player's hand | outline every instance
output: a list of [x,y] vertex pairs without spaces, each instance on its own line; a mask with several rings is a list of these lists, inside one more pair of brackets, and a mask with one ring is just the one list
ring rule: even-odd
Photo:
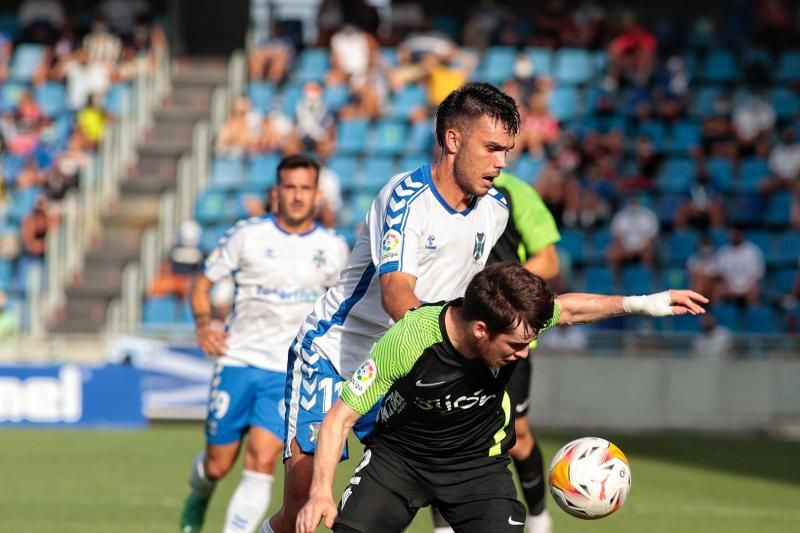
[[671,307],[673,315],[682,315],[689,314],[696,315],[705,313],[705,309],[700,304],[706,304],[710,302],[706,297],[696,292],[689,290],[670,290],[669,294],[671,302]]
[[196,327],[196,335],[200,349],[206,353],[213,356],[221,356],[225,354],[227,350],[227,334],[223,331],[214,328],[209,324]]
[[312,496],[298,514],[296,522],[296,533],[313,533],[322,518],[324,517],[324,524],[328,529],[332,529],[336,517],[338,513],[337,507],[332,498],[328,498],[316,496]]

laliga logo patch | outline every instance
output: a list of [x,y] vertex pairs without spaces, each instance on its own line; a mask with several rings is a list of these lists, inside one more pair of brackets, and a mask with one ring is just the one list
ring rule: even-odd
[[353,393],[359,396],[372,384],[377,374],[377,367],[373,359],[368,359],[362,363],[348,383],[348,386]]
[[385,234],[382,244],[382,261],[390,261],[399,258],[399,252],[401,240],[400,233],[395,230],[391,229]]
[[484,233],[478,232],[475,236],[474,246],[472,255],[475,261],[478,261],[482,256],[484,252],[486,237]]

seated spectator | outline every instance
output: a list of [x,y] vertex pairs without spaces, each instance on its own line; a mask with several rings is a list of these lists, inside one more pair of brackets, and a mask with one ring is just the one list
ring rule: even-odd
[[653,211],[642,204],[638,197],[630,197],[624,207],[613,217],[610,228],[612,238],[612,242],[607,254],[610,265],[616,274],[618,275],[623,264],[640,261],[652,268],[655,263],[655,240],[659,232],[659,226],[658,219]]
[[17,104],[17,110],[16,112],[18,120],[30,121],[38,124],[44,117],[43,111],[29,90],[23,91]]
[[379,60],[381,56],[375,55],[365,74],[361,76],[353,76],[350,81],[350,90],[351,98],[350,102],[339,110],[339,116],[343,119],[348,119],[356,117],[361,117],[369,119],[377,119],[384,115],[388,103],[389,83],[384,65]]
[[678,56],[674,56],[669,58],[657,76],[657,84],[654,92],[657,112],[661,119],[670,122],[674,121],[685,109],[689,96],[690,76],[686,69],[683,59]]
[[685,199],[677,208],[674,217],[674,224],[677,229],[684,229],[691,227],[704,230],[710,227],[719,228],[724,226],[725,219],[723,194],[713,183],[706,167],[700,164],[694,182],[689,184],[684,194]]
[[256,81],[265,79],[271,83],[278,85],[283,81],[292,63],[295,53],[294,41],[280,33],[280,26],[273,24],[273,30],[269,36],[255,44],[248,58],[248,64],[249,80]]
[[425,12],[419,2],[415,0],[395,0],[391,2],[391,35],[389,39],[391,43],[398,43],[408,34],[414,32],[422,31],[427,24]]
[[655,187],[656,174],[663,160],[663,154],[657,151],[655,145],[649,137],[645,136],[638,136],[635,142],[634,153],[634,159],[635,167],[634,174],[625,181],[623,187],[625,192],[650,191]]
[[605,9],[592,0],[584,0],[577,8],[573,9],[572,14],[573,25],[575,34],[574,40],[577,47],[583,48],[596,49],[600,48],[602,42],[603,32],[606,20],[606,13]]
[[8,77],[9,68],[10,64],[13,46],[13,40],[9,36],[2,32],[0,32],[0,82],[4,82]]
[[730,233],[730,243],[720,248],[716,256],[718,272],[721,279],[720,283],[716,285],[716,292],[712,297],[713,301],[732,300],[737,303],[752,305],[758,303],[760,296],[760,282],[765,274],[765,262],[762,251],[754,244],[746,239],[744,231],[740,228],[733,228]]
[[36,149],[40,141],[40,125],[39,121],[22,120],[16,120],[13,114],[7,113],[0,118],[0,132],[5,150],[13,155],[24,156],[30,156]]
[[250,148],[258,145],[258,139],[256,129],[258,117],[251,112],[250,100],[246,97],[237,97],[232,104],[230,115],[219,131],[215,146],[215,154],[220,157],[237,158],[243,157]]
[[797,140],[794,128],[786,126],[781,133],[780,142],[771,149],[768,161],[771,176],[761,184],[761,191],[767,193],[782,189],[792,190],[800,185],[800,144]]
[[581,204],[581,195],[580,184],[575,174],[580,164],[580,153],[572,147],[566,145],[558,148],[555,154],[551,157],[538,176],[519,176],[524,180],[532,182],[555,219],[558,223],[573,227],[577,222]]
[[68,191],[79,186],[80,173],[87,170],[91,164],[91,158],[83,151],[83,142],[80,132],[74,132],[70,137],[67,148],[56,156],[55,164],[47,173],[45,186],[45,192],[50,202],[57,202],[63,199]]
[[701,317],[702,331],[699,335],[694,336],[692,343],[692,352],[696,357],[711,360],[721,360],[730,358],[733,353],[733,339],[730,331],[723,326],[719,325],[713,315],[707,313]]
[[25,163],[25,164],[18,174],[16,184],[18,189],[24,189],[32,187],[40,187],[44,185],[46,181],[45,175],[39,168],[36,162],[35,158],[30,158]]
[[65,80],[67,95],[67,102],[70,109],[76,111],[86,106],[93,94],[102,99],[111,87],[112,67],[107,61],[90,61],[89,51],[80,48],[73,53],[64,57],[56,66],[53,73],[55,78]]
[[690,289],[700,293],[700,294],[715,294],[715,286],[718,275],[718,268],[716,254],[717,251],[713,242],[710,237],[706,235],[702,238],[696,251],[688,258],[686,266],[689,277]]
[[103,64],[110,70],[112,70],[121,57],[122,47],[122,42],[120,38],[110,32],[109,26],[104,17],[96,17],[92,24],[91,30],[84,38],[82,42],[82,48],[87,51],[88,61],[92,64]]
[[297,127],[297,133],[303,146],[304,151],[317,152],[323,159],[333,154],[335,133],[333,116],[329,111],[323,99],[322,87],[317,82],[310,82],[305,84],[302,97],[296,105]]
[[425,56],[422,63],[427,81],[428,103],[431,108],[435,108],[447,95],[467,82],[478,62],[475,56],[466,52],[462,52],[445,56],[432,53]]
[[604,81],[604,87],[612,91],[624,84],[635,83],[642,87],[648,85],[654,69],[658,43],[656,37],[637,22],[634,14],[628,13],[624,17],[623,24],[624,28],[623,32],[611,41],[608,48],[610,61],[608,77]]
[[617,199],[617,178],[611,157],[605,156],[587,165],[584,179],[582,181],[581,206],[579,220],[582,227],[590,228],[607,222]]
[[103,0],[99,5],[97,9],[99,17],[106,21],[110,30],[126,39],[133,38],[137,29],[143,22],[148,20],[150,15],[150,8],[149,3],[144,0]]
[[156,297],[173,296],[181,300],[185,299],[189,293],[191,281],[191,276],[176,274],[172,272],[170,261],[166,258],[161,261],[158,273],[151,283],[147,290],[147,297]]
[[16,337],[19,327],[18,318],[16,313],[9,309],[8,302],[8,297],[4,291],[0,290],[0,342]]
[[24,0],[19,6],[17,13],[17,20],[23,32],[23,42],[34,42],[48,45],[54,43],[65,23],[66,15],[62,2],[58,0]]
[[770,103],[764,99],[755,95],[751,95],[734,106],[733,113],[733,128],[739,148],[739,155],[743,157],[755,155],[765,157],[769,141],[768,137],[774,127],[776,118],[774,109]]
[[452,58],[458,51],[458,47],[450,38],[443,34],[433,31],[423,31],[425,32],[411,34],[397,46],[397,54],[399,65],[390,71],[389,79],[392,90],[398,92],[408,84],[416,82],[424,78],[426,72],[422,64],[424,58],[431,54],[445,58]]
[[365,76],[371,62],[375,61],[372,56],[378,53],[379,47],[376,39],[364,31],[351,24],[346,24],[332,36],[330,45],[331,53],[331,68],[326,80],[328,85],[335,85],[341,83],[349,83],[352,77]]
[[548,0],[545,4],[534,10],[532,21],[532,33],[531,42],[534,46],[554,48],[571,43],[573,39],[574,28],[573,23],[568,7],[560,0]]
[[738,151],[736,138],[731,121],[727,113],[715,111],[711,114],[703,119],[701,125],[701,153],[706,156],[726,157],[732,160],[738,155]]
[[48,232],[50,228],[50,219],[47,207],[47,203],[44,196],[40,196],[36,201],[33,209],[28,215],[23,218],[21,227],[22,250],[26,257],[42,260],[46,249],[46,240]]
[[546,147],[558,141],[560,135],[559,120],[551,113],[548,103],[550,92],[546,90],[532,91],[527,100],[527,109],[524,110],[517,145],[520,151],[527,151],[535,157],[544,157]]
[[105,134],[107,118],[106,112],[101,106],[96,96],[93,95],[86,106],[77,113],[76,118],[76,125],[86,144],[92,149],[97,149]]

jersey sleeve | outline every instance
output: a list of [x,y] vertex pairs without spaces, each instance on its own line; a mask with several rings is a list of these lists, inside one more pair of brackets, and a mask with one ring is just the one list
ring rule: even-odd
[[239,268],[242,245],[244,238],[244,232],[243,228],[237,225],[230,229],[224,236],[220,238],[216,247],[211,253],[206,260],[204,268],[204,274],[211,282],[216,282],[233,274],[233,272]]
[[369,218],[372,257],[380,275],[395,272],[403,272],[416,276],[418,272],[418,250],[420,245],[424,222],[423,206],[418,202],[412,203],[412,199],[398,196],[396,192],[392,192],[388,197],[379,199],[374,202]]
[[387,332],[376,344],[369,358],[360,366],[342,389],[341,397],[345,404],[362,415],[366,413],[379,401],[384,397],[394,383],[409,373],[417,360],[428,347],[442,339],[438,324],[438,318],[442,305],[424,307],[408,313]]
[[514,197],[512,201],[512,220],[529,255],[534,254],[546,247],[559,241],[560,235],[555,220],[537,191],[530,186],[521,181],[514,189]]
[[335,264],[335,268],[333,268],[330,275],[326,281],[326,286],[331,287],[339,280],[341,273],[348,261],[350,253],[349,247],[346,241],[342,237],[337,236],[333,245]]
[[560,309],[557,303],[554,303],[553,314],[551,318],[548,322],[539,332],[539,334],[558,325],[560,318]]

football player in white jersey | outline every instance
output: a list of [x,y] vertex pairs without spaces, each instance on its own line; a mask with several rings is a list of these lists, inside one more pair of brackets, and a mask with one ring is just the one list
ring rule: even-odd
[[[348,256],[348,247],[344,239],[313,221],[320,196],[318,186],[319,165],[306,155],[292,155],[281,160],[277,172],[277,213],[241,221],[229,230],[206,261],[205,270],[195,280],[191,300],[199,347],[216,359],[205,427],[206,449],[194,459],[189,482],[191,491],[186,501],[181,518],[181,533],[200,532],[208,503],[216,483],[230,470],[239,452],[244,434],[248,435],[242,478],[228,506],[223,532],[252,532],[257,528],[269,504],[273,472],[280,456],[284,434],[284,393],[286,381],[287,350],[303,320],[321,294],[337,280]],[[224,331],[212,327],[209,292],[213,285],[231,275],[235,284],[233,307]]]
[[[436,137],[443,154],[438,161],[392,177],[373,203],[348,264],[338,282],[318,300],[291,346],[287,371],[284,504],[280,512],[263,523],[262,533],[294,531],[297,513],[308,499],[316,440],[321,421],[338,396],[344,376],[348,376],[366,359],[375,343],[395,321],[422,302],[446,300],[462,296],[470,279],[484,267],[490,251],[506,227],[509,212],[504,198],[491,185],[504,167],[519,130],[519,112],[513,99],[488,83],[469,83],[454,91],[440,104],[436,114]],[[354,427],[361,437],[370,431],[375,413],[369,413]]]

